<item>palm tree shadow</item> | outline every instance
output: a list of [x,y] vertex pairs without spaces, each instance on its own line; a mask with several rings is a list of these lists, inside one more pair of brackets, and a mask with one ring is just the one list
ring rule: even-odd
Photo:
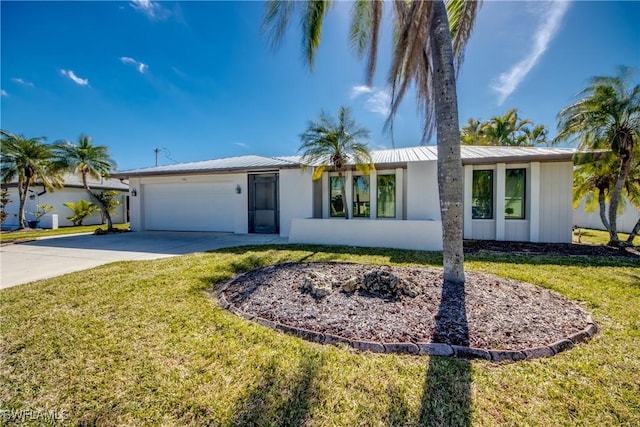
[[291,383],[285,386],[281,385],[283,373],[275,360],[271,360],[264,368],[262,375],[248,393],[235,403],[234,415],[227,425],[234,426],[255,426],[270,425],[297,426],[305,424],[316,392],[314,380],[319,370],[324,363],[323,357],[320,355],[316,357],[310,356],[300,358],[300,363]]
[[[471,426],[471,364],[469,360],[465,359],[432,356],[429,360],[421,403],[419,426]],[[469,346],[469,334],[465,303],[465,284],[444,283],[441,301],[436,320],[435,330],[431,341],[464,346]]]

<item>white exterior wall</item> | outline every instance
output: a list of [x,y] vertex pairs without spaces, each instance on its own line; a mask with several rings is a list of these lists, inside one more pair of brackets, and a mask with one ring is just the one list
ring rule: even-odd
[[[58,214],[58,226],[62,227],[69,226],[73,226],[73,223],[66,218],[72,215],[72,211],[63,204],[69,202],[75,203],[80,200],[85,200],[90,201],[89,196],[83,188],[77,188],[67,187],[53,191],[49,191],[38,197],[37,193],[44,191],[41,186],[36,186],[33,190],[35,196],[33,200],[27,198],[25,205],[25,217],[26,221],[35,220],[33,213],[37,211],[37,205],[50,205],[55,208],[47,214]],[[5,209],[8,214],[7,220],[3,223],[3,227],[10,228],[16,228],[19,224],[18,216],[19,206],[19,197],[17,188],[11,187],[8,191],[11,202],[7,204]],[[113,224],[126,222],[126,192],[121,192],[120,198],[123,203],[116,208],[116,212],[112,216]],[[98,225],[102,224],[102,218],[99,210],[83,220],[83,225]],[[93,190],[96,192],[100,192],[104,190]]]
[[[131,231],[142,231],[143,229],[142,208],[141,203],[142,199],[140,191],[141,187],[140,178],[129,178],[129,204],[130,226]],[[137,194],[134,196],[133,194]]]
[[301,219],[297,218],[292,220],[289,238],[290,243],[341,245],[368,247],[381,247],[405,249],[435,251],[442,251],[442,221],[381,220],[357,219]]
[[[246,172],[241,174],[189,175],[134,178],[130,179],[130,211],[132,231],[140,231],[152,228],[179,231],[230,231],[243,234],[248,232],[248,180]],[[196,198],[188,196],[188,200],[169,200],[159,199],[158,192],[163,191],[163,184],[169,197],[179,197],[184,194],[197,194]],[[154,224],[150,224],[149,214],[154,214]],[[236,186],[241,187],[241,193],[237,195]],[[173,191],[180,186],[181,192]],[[144,194],[153,191],[155,195]],[[136,196],[132,196],[135,189]]]
[[441,217],[439,202],[439,193],[437,179],[437,161],[426,161],[424,162],[410,162],[407,164],[406,207],[407,210],[406,215],[406,220],[435,220],[440,221]]
[[573,211],[572,207],[573,167],[573,162],[560,162],[556,163],[540,163],[540,242],[563,243],[570,243],[572,239]]
[[312,168],[305,169],[307,170],[295,169],[279,170],[280,226],[280,234],[283,238],[289,236],[292,218],[311,218],[313,215],[313,193]]
[[[578,207],[573,211],[573,224],[579,227],[602,230],[606,230],[600,218],[599,209],[592,213],[585,212],[584,205],[584,201],[582,201]],[[637,209],[625,198],[626,207],[624,213],[617,216],[617,228],[619,232],[630,233],[640,217],[640,210]],[[608,214],[608,203],[607,205],[607,216]]]
[[[534,162],[522,164],[465,165],[464,204],[465,223],[464,236],[467,239],[571,243],[572,230],[571,218],[572,196],[572,162],[543,163]],[[494,219],[472,219],[472,182],[474,170],[493,170],[494,176]],[[526,187],[525,196],[526,210],[525,219],[506,219],[504,214],[505,206],[505,172],[509,169],[522,169],[526,169]]]

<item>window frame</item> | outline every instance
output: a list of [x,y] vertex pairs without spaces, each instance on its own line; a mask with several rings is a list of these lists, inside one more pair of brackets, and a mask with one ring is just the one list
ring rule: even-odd
[[[396,207],[397,197],[397,187],[398,189],[397,180],[397,175],[394,170],[393,172],[381,172],[376,174],[376,219],[393,219],[397,218],[397,211]],[[380,212],[381,212],[380,207],[381,206],[380,199],[380,186],[379,177],[393,176],[393,216],[381,215]]]
[[[495,220],[495,169],[474,169],[472,176],[472,189],[471,200],[472,220]],[[478,217],[474,210],[478,206],[474,206],[474,200],[481,199],[474,194],[476,177],[476,173],[489,173],[490,177],[489,198],[490,202],[488,205],[490,208],[490,216]]]
[[[527,193],[527,168],[520,167],[518,168],[509,168],[505,170],[505,209],[504,216],[505,220],[527,220],[527,215],[526,211],[527,205],[526,201]],[[515,171],[522,171],[522,182],[520,194],[521,200],[521,212],[520,216],[510,216],[507,212],[507,189],[509,173]],[[510,197],[510,200],[516,199],[518,198]]]
[[[335,215],[333,212],[332,206],[333,190],[332,181],[333,179],[338,180],[340,180],[340,177],[336,174],[334,175],[330,175],[329,178],[329,213],[329,217],[332,218],[344,218],[345,216],[345,211],[344,207],[345,205],[345,201],[342,201],[343,206],[342,213],[341,215]],[[339,194],[340,198],[341,200],[342,198],[342,194]],[[343,176],[345,179],[346,181],[346,177]],[[338,189],[339,193],[342,193],[339,191]],[[346,192],[345,190],[345,194],[346,196]]]
[[[371,182],[370,175],[361,174],[361,173],[356,174],[354,173],[351,177],[351,192],[352,198],[351,205],[352,209],[351,216],[353,218],[371,218]],[[368,180],[367,190],[368,196],[368,201],[360,202],[360,204],[364,206],[366,214],[361,215],[357,215],[356,203],[356,181],[360,178],[364,180]],[[368,202],[368,209],[365,207]]]

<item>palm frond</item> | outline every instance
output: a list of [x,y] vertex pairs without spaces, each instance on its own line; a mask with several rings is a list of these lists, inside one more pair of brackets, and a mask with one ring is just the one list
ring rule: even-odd
[[315,54],[320,44],[321,39],[322,27],[327,12],[331,4],[331,0],[311,0],[306,2],[301,21],[303,50],[307,65],[313,71],[314,65]]

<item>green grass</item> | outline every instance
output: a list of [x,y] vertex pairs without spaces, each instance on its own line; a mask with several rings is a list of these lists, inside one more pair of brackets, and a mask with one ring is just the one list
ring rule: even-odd
[[[580,235],[580,242],[583,243],[595,245],[606,245],[609,240],[609,235],[607,231],[584,228],[578,230],[574,230],[573,235],[573,241],[577,244],[579,235]],[[629,238],[627,233],[618,233],[618,236],[621,241],[625,241]],[[638,235],[634,239],[634,244],[637,244],[638,240]]]
[[[0,242],[13,242],[31,240],[43,237],[59,236],[64,235],[80,233],[89,233],[93,232],[98,228],[106,229],[106,225],[101,225],[73,226],[65,227],[61,227],[57,229],[28,229],[12,231],[4,231],[0,232]],[[123,224],[114,224],[114,228],[125,230],[129,230],[129,226],[128,222]]]
[[603,329],[595,338],[553,358],[504,364],[433,357],[358,353],[349,349],[306,342],[237,317],[223,309],[206,293],[237,273],[263,265],[285,261],[347,261],[399,265],[437,266],[442,262],[439,254],[411,251],[295,246],[235,248],[154,261],[116,263],[78,273],[0,291],[1,314],[0,323],[0,410],[66,410],[69,425],[209,425],[232,426],[263,425],[351,426],[424,425],[560,425],[573,426],[640,425],[640,263],[629,259],[492,256],[469,256],[465,268],[531,282],[555,290],[584,305]]

